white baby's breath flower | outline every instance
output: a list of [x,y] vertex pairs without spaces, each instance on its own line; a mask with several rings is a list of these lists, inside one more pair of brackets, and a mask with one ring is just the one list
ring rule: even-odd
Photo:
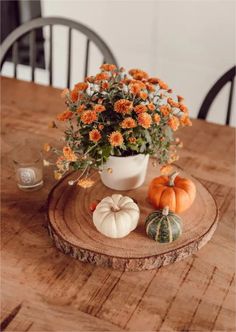
[[87,95],[90,96],[93,94],[93,89],[91,87],[87,89]]
[[100,86],[98,85],[94,85],[94,90],[95,92],[99,92],[100,90]]
[[122,90],[126,93],[128,93],[129,89],[128,90],[128,86],[124,85]]
[[175,108],[173,112],[173,113],[176,117],[181,118],[184,114],[185,113],[181,111],[177,108]]
[[177,108],[172,108],[173,114],[173,115],[178,116],[179,116],[179,113],[183,113]]

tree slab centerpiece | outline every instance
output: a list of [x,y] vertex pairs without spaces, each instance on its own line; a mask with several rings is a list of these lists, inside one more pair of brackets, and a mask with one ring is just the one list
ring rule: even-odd
[[149,161],[147,176],[144,185],[134,190],[126,191],[121,193],[133,198],[140,208],[140,216],[138,227],[126,237],[118,239],[109,238],[97,231],[92,220],[92,213],[90,209],[91,202],[98,200],[110,195],[114,194],[114,190],[108,188],[101,182],[98,172],[92,172],[91,177],[95,183],[92,187],[85,189],[78,186],[68,186],[68,181],[72,181],[77,175],[74,171],[58,182],[51,192],[48,199],[48,225],[49,233],[54,242],[55,246],[61,251],[81,261],[121,270],[130,271],[139,271],[143,270],[156,269],[183,259],[194,253],[207,243],[211,238],[217,226],[218,214],[218,210],[214,199],[207,189],[197,179],[193,178],[192,179],[196,186],[197,193],[195,201],[189,209],[180,214],[183,221],[183,231],[181,236],[173,242],[161,244],[154,241],[147,237],[145,227],[145,223],[146,217],[154,210],[147,198],[148,186],[151,179],[155,176],[156,171]]

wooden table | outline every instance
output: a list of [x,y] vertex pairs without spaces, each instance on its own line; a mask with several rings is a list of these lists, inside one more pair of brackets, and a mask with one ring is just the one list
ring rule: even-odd
[[24,138],[35,139],[39,143],[56,141],[57,131],[48,128],[48,124],[64,107],[59,90],[12,79],[2,78],[2,225],[2,248],[1,291],[2,303],[1,318],[7,331],[114,331],[118,330],[145,331],[235,331],[235,291],[234,278],[235,274],[234,227],[234,129],[198,120],[193,120],[193,127],[183,129],[180,135],[185,145],[182,151],[179,165],[202,181],[214,196],[220,209],[219,225],[211,241],[196,254],[182,261],[158,270],[139,272],[122,272],[82,263],[62,254],[54,247],[45,227],[45,201],[54,182],[51,169],[45,169],[45,186],[39,191],[28,193],[17,190],[11,159],[13,148],[20,148]]

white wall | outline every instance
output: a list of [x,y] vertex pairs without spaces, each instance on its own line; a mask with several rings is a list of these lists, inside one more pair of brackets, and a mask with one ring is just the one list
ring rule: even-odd
[[[205,95],[216,79],[235,63],[235,12],[236,2],[224,0],[220,1],[213,0],[183,1],[179,0],[167,1],[139,1],[85,0],[72,1],[68,0],[42,0],[43,16],[62,16],[76,20],[89,26],[102,36],[111,48],[120,64],[126,68],[138,67],[146,70],[152,75],[156,75],[164,80],[180,94],[185,96],[187,104],[191,110],[191,116],[195,117]],[[65,86],[66,52],[66,31],[59,27],[60,31],[55,36],[55,85],[61,87]],[[74,43],[73,54],[73,83],[82,78],[81,67],[81,60],[84,56],[82,51],[84,40],[75,33],[73,39]],[[208,120],[224,124],[227,94],[227,87],[215,101]],[[91,74],[96,72],[101,60],[97,52],[92,59]]]

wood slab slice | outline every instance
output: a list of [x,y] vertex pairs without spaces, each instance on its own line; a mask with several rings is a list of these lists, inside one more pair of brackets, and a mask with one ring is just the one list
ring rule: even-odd
[[[180,215],[183,220],[183,234],[176,241],[166,244],[160,244],[147,237],[145,230],[145,220],[148,214],[154,210],[147,199],[147,191],[149,182],[157,175],[157,170],[150,163],[145,183],[142,187],[129,191],[115,191],[104,186],[101,181],[98,173],[94,172],[92,176],[96,182],[93,187],[86,189],[81,188],[78,186],[69,186],[67,181],[78,178],[78,173],[73,172],[59,182],[52,190],[49,196],[48,203],[48,224],[49,234],[53,240],[57,248],[63,252],[81,261],[127,271],[138,271],[159,268],[165,265],[181,260],[197,251],[210,240],[216,228],[218,216],[218,210],[215,201],[207,189],[196,179],[192,177],[197,189],[197,196],[192,206],[186,211]],[[96,200],[100,200],[105,197],[114,193],[120,193],[132,197],[138,204],[141,212],[138,227],[126,237],[121,239],[112,239],[105,236],[98,232],[92,222],[92,214],[89,209],[90,203]],[[181,172],[181,176],[190,176]]]

